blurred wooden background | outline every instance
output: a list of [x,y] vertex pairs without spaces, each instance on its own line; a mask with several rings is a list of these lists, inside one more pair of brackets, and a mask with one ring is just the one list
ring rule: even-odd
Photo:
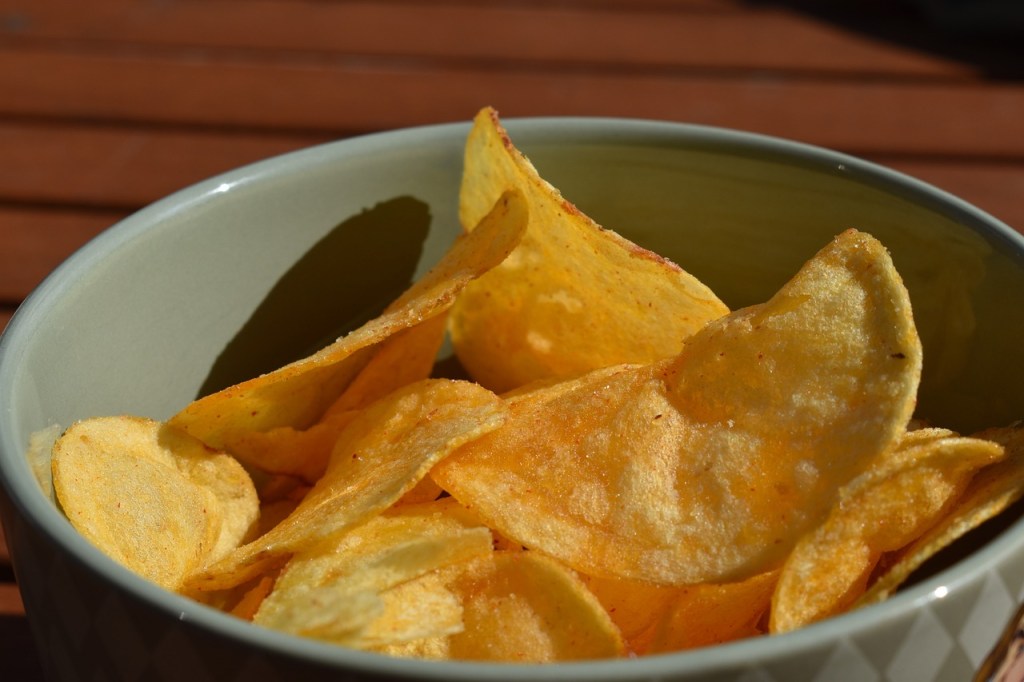
[[[238,165],[301,147],[377,130],[468,119],[484,104],[495,105],[503,116],[591,115],[647,118],[734,127],[831,147],[896,168],[958,195],[1024,232],[1024,33],[1007,19],[994,30],[971,30],[964,19],[940,24],[909,0],[361,0],[0,0],[0,330],[33,287],[77,247],[124,216],[174,190]],[[35,680],[39,675],[8,558],[0,536],[0,679]]]

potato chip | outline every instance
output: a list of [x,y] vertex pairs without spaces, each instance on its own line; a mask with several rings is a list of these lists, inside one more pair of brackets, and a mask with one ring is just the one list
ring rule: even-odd
[[413,382],[430,377],[445,336],[447,313],[444,312],[391,336],[379,345],[374,356],[340,397],[327,410],[325,417],[361,409],[395,390]]
[[334,445],[341,432],[361,408],[403,386],[430,376],[436,356],[444,338],[446,314],[442,313],[397,333],[381,342],[368,363],[318,422],[304,430],[283,426],[264,431],[252,431],[239,434],[233,441],[233,455],[268,473],[297,476],[308,482],[314,482],[323,474]]
[[647,653],[660,653],[698,648],[766,634],[767,629],[762,623],[770,607],[772,593],[779,576],[779,571],[775,570],[753,576],[737,583],[702,584],[678,588],[669,603],[665,615],[659,620],[650,636]]
[[344,429],[358,414],[356,410],[326,415],[307,429],[298,429],[288,426],[282,426],[263,431],[240,432],[233,437],[231,444],[233,454],[254,469],[268,474],[288,476],[300,479],[306,483],[313,483],[323,474],[335,443]]
[[252,620],[256,612],[266,597],[271,591],[275,582],[276,576],[264,575],[259,578],[243,592],[242,596],[227,610],[233,615],[244,620]]
[[707,583],[677,587],[662,586],[639,581],[581,576],[588,587],[602,604],[622,633],[631,654],[642,655],[695,648],[764,634],[767,628],[761,625],[770,607],[771,595],[778,578],[778,570],[754,576],[740,583]]
[[770,626],[772,632],[787,632],[837,614],[849,608],[863,593],[872,570],[882,554],[904,546],[930,527],[963,491],[976,470],[1002,458],[1003,449],[991,441],[958,437],[950,432],[928,431],[912,433],[902,440],[894,455],[886,457],[842,488],[830,513],[823,523],[800,540],[785,563],[772,603]]
[[954,541],[998,514],[1024,496],[1024,429],[1017,426],[990,429],[974,434],[976,438],[985,439],[1005,448],[1005,459],[982,469],[974,476],[961,496],[941,520],[907,546],[895,552],[885,570],[856,602],[855,607],[876,603],[887,598],[928,559]]
[[53,481],[58,500],[72,525],[86,538],[124,566],[166,588],[178,589],[184,576],[212,557],[217,558],[237,546],[253,527],[258,515],[258,502],[253,484],[242,467],[232,457],[213,451],[181,431],[138,417],[104,417],[74,423],[55,443],[52,454]]
[[373,652],[394,657],[445,660],[451,659],[449,643],[449,637],[445,635],[439,635],[374,647],[368,649]]
[[624,644],[618,631],[602,607],[577,576],[554,560],[533,552],[496,552],[469,565],[454,581],[454,589],[462,597],[464,630],[449,638],[448,652],[450,657],[459,660],[532,663],[594,659],[621,656],[624,652]]
[[371,648],[377,652],[397,656],[447,660],[465,660],[516,663],[534,663],[591,659],[624,655],[623,638],[599,603],[575,574],[554,560],[535,553],[499,551],[487,556],[450,566],[432,575],[447,587],[448,593],[456,596],[460,607],[460,627],[449,635],[435,635]]
[[666,616],[673,597],[688,588],[684,587],[671,587],[640,581],[617,578],[603,578],[580,574],[580,578],[602,605],[622,635],[630,652],[634,654],[644,654],[648,652],[655,627]]
[[450,330],[456,355],[473,378],[499,393],[548,376],[562,377],[621,363],[646,363],[678,354],[683,340],[710,320],[724,315],[729,310],[706,286],[674,264],[601,227],[563,198],[513,145],[493,109],[484,109],[477,115],[466,144],[464,173],[460,194],[460,215],[464,228],[471,231],[494,202],[510,186],[522,191],[529,206],[529,226],[522,242],[508,259],[465,289],[451,311]]
[[769,608],[771,595],[779,573],[775,571],[757,575],[739,583],[706,583],[684,586],[665,586],[634,580],[581,576],[590,591],[597,597],[621,632],[631,655],[641,655],[694,648],[764,634],[761,623]]
[[442,496],[444,492],[436,482],[431,477],[427,476],[418,482],[416,486],[403,495],[401,499],[396,502],[396,506],[411,504],[416,504],[429,502],[437,500]]
[[437,265],[387,308],[383,314],[313,355],[261,376],[241,383],[195,401],[171,419],[171,423],[216,448],[234,452],[237,441],[252,432],[263,432],[282,427],[303,430],[312,426],[339,397],[371,360],[382,341],[446,311],[465,285],[503,260],[519,242],[525,229],[527,208],[521,193],[509,192],[502,195],[473,232],[460,237]]
[[437,641],[463,630],[463,607],[458,597],[449,586],[449,570],[439,569],[394,586],[380,594],[384,610],[365,630],[359,639],[359,648],[381,652],[388,647],[401,647],[412,642]]
[[364,522],[392,505],[424,478],[432,465],[458,447],[498,427],[504,420],[506,411],[503,402],[491,392],[469,382],[435,379],[417,382],[392,393],[363,410],[341,434],[326,472],[288,517],[264,535],[238,548],[221,561],[200,571],[190,579],[190,587],[199,590],[224,589],[244,582],[286,559],[290,554],[305,549]]
[[399,643],[424,637],[444,635],[461,628],[461,606],[440,577],[432,575],[435,570],[492,553],[490,530],[469,524],[445,511],[453,506],[447,503],[430,503],[422,505],[409,505],[391,514],[378,516],[352,530],[297,554],[290,560],[253,619],[263,626],[359,648]]
[[668,585],[738,581],[777,566],[802,533],[827,511],[838,488],[898,439],[912,414],[921,365],[921,349],[914,327],[907,293],[884,248],[870,236],[849,230],[819,252],[770,301],[716,320],[688,339],[680,356],[649,366],[623,366],[597,371],[558,386],[529,391],[508,399],[509,419],[504,427],[460,449],[433,469],[433,478],[503,535],[557,558],[587,575],[627,578]]

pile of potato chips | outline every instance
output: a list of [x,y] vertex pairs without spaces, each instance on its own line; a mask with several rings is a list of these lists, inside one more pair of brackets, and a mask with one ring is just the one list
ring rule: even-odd
[[[968,437],[912,420],[923,358],[907,292],[884,247],[869,235],[849,229],[824,246],[768,302],[732,312],[711,291],[676,265],[600,227],[562,197],[515,148],[492,109],[479,112],[467,141],[459,212],[465,230],[438,264],[376,318],[310,357],[195,401],[165,423],[129,416],[91,419],[72,424],[52,447],[53,487],[62,510],[83,535],[122,564],[162,586],[266,627],[351,647],[401,656],[503,662],[549,662],[651,654],[788,631],[889,596],[929,556],[1013,503],[1024,491],[1024,435],[1011,426]],[[433,377],[435,359],[446,333],[471,381]]]

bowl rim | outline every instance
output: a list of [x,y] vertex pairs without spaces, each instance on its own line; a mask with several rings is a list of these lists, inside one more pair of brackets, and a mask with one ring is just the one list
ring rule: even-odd
[[[884,601],[786,634],[755,638],[683,652],[659,654],[637,658],[530,665],[427,661],[395,658],[358,651],[262,628],[155,586],[114,562],[74,531],[55,506],[38,491],[24,456],[24,444],[15,443],[5,429],[0,428],[0,492],[7,497],[17,516],[92,572],[173,619],[193,623],[231,640],[267,650],[287,659],[302,660],[350,671],[403,676],[409,679],[494,680],[579,679],[606,680],[714,671],[787,659],[869,630],[884,621],[904,617],[992,570],[1017,550],[1024,535],[1024,519],[1020,519],[972,555]],[[545,116],[502,120],[521,150],[553,141],[677,144],[767,156],[776,161],[830,170],[932,208],[1000,242],[1024,262],[1024,235],[964,200],[921,180],[863,159],[815,145],[759,133],[698,124],[613,117]],[[152,224],[242,186],[261,183],[294,170],[332,162],[340,157],[416,145],[461,144],[471,125],[467,122],[426,125],[372,133],[310,146],[247,164],[187,186],[125,217],[86,243],[62,263],[23,301],[0,337],[0,416],[14,412],[9,390],[20,359],[41,321],[41,309],[71,280],[124,243],[142,236]]]

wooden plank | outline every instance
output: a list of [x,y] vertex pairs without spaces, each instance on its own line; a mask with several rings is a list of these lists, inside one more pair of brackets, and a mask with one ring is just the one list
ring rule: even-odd
[[[0,523],[0,569],[2,569],[10,567],[10,556],[6,541],[3,525]],[[2,318],[0,318],[0,322],[2,322]]]
[[[523,7],[533,7],[548,8],[556,6],[592,9],[620,9],[627,8],[633,11],[649,11],[653,9],[671,9],[676,11],[731,12],[751,10],[750,3],[745,0],[373,0],[380,4],[404,5],[443,4],[455,6],[474,7],[484,5],[513,5]],[[294,7],[318,2],[343,3],[350,0],[280,0]],[[249,2],[253,0],[223,0],[240,4]],[[130,3],[138,0],[110,0],[114,2]],[[879,0],[861,0],[866,3]]]
[[[22,27],[7,35],[22,40],[75,41],[77,45],[130,45],[146,47],[266,50],[386,57],[474,60],[498,62],[599,65],[617,70],[640,67],[707,69],[774,70],[965,78],[977,72],[973,67],[926,51],[914,50],[787,10],[759,4],[737,13],[733,4],[712,11],[683,2],[642,8],[622,3],[612,5],[419,2],[316,2],[195,0],[163,3],[104,0],[83,3],[79,0],[0,0],[0,11],[22,18]],[[888,31],[900,16],[887,9]],[[906,22],[919,32],[920,25],[912,15]]]
[[15,583],[0,583],[0,617],[24,614],[24,606],[18,589]]
[[19,168],[19,173],[0,173],[0,198],[26,203],[41,204],[52,203],[133,209],[140,207],[183,187],[232,168],[326,140],[324,136],[296,134],[259,134],[193,130],[189,131],[107,126],[60,125],[16,121],[0,123],[0,168]]
[[[57,230],[61,236],[53,238],[62,252],[129,212],[182,187],[228,169],[326,140],[316,136],[243,133],[152,128],[120,128],[84,125],[40,125],[0,122],[0,168],[21,168],[21,172],[0,174],[0,200],[37,205],[0,207],[0,242],[21,244],[18,256],[0,255],[9,265],[0,267],[0,298],[25,290],[57,257],[46,253],[50,246],[32,242],[51,240],[50,229]],[[887,150],[874,153],[854,149],[849,151],[929,181],[1016,225],[1024,225],[1024,159],[933,158],[895,155]],[[43,258],[16,279],[4,274],[15,271],[14,262],[27,259],[28,249],[38,249]],[[108,207],[86,210],[84,206]]]
[[0,332],[2,332],[6,326],[14,312],[14,305],[0,303]]
[[349,63],[306,62],[302,64],[205,58],[188,61],[148,55],[122,56],[55,52],[28,48],[10,48],[0,51],[0,114],[202,126],[239,127],[331,133],[371,130],[467,119],[483,104],[493,104],[506,115],[579,115],[624,116],[706,123],[773,134],[835,148],[904,153],[965,154],[1020,158],[1024,153],[1024,83],[1010,82],[981,87],[976,84],[903,83],[883,81],[846,82],[779,77],[758,79],[659,74],[629,75],[603,72],[495,71],[480,68],[444,69],[410,65],[381,68]]
[[0,301],[20,301],[66,258],[91,238],[124,216],[125,212],[109,211],[80,211],[74,210],[0,206],[0,262]]

